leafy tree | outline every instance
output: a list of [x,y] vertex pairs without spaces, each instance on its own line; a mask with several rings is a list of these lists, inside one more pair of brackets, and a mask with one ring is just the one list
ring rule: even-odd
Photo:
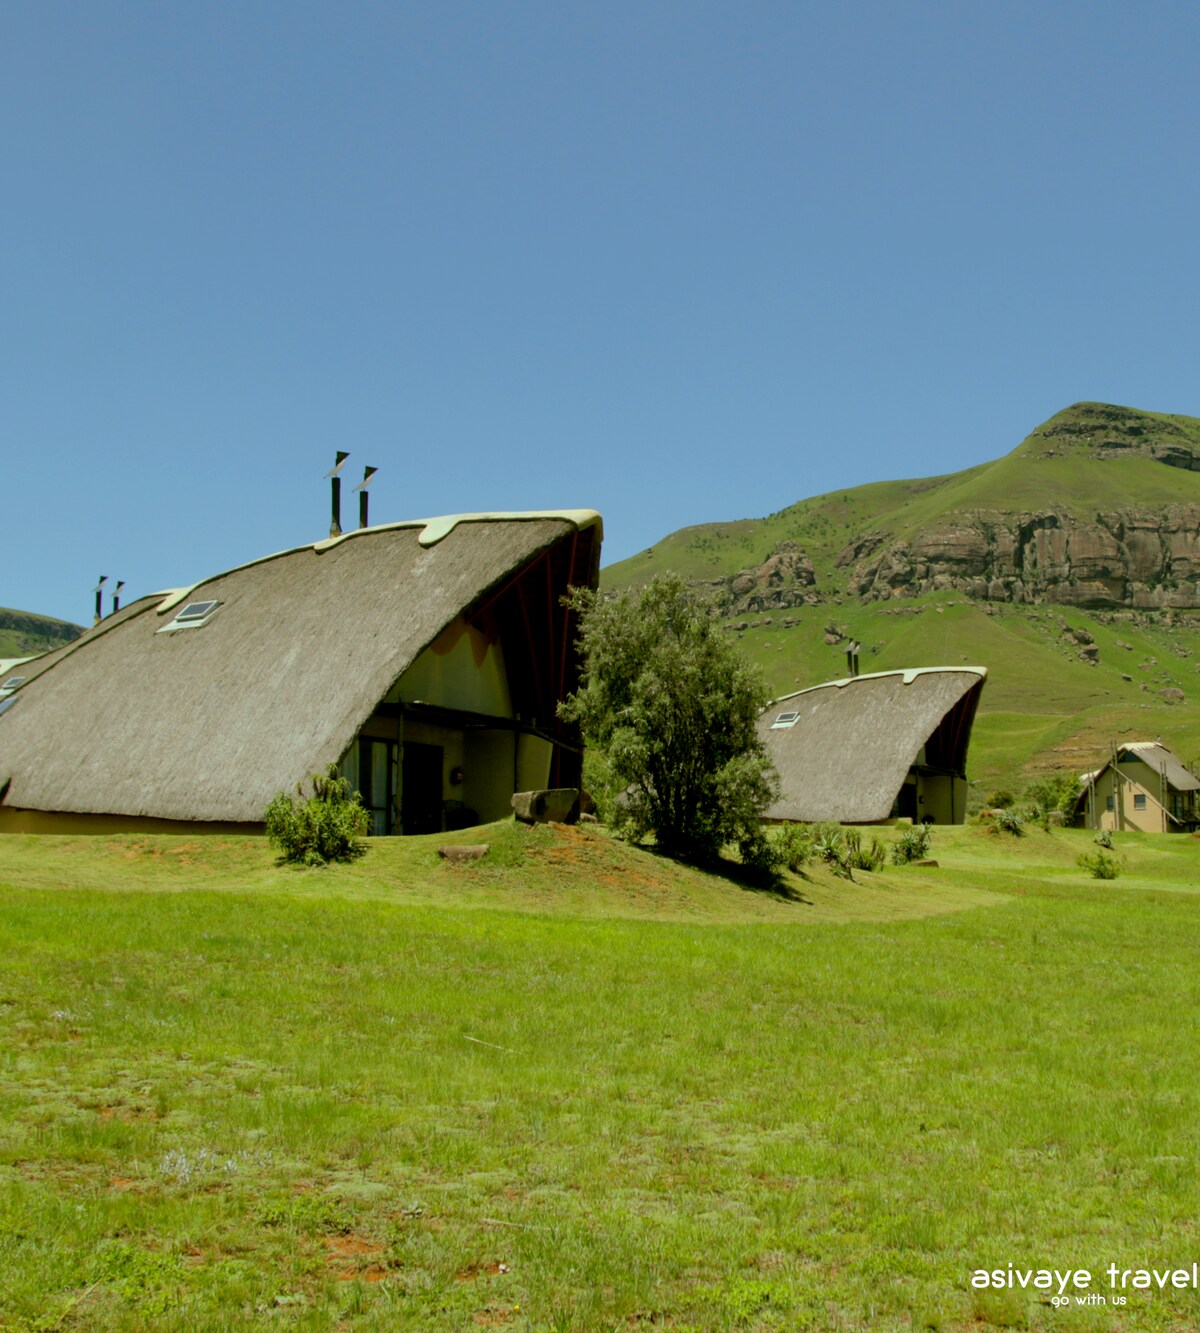
[[1073,816],[1081,788],[1080,779],[1074,774],[1058,771],[1052,775],[1030,783],[1025,789],[1024,798],[1035,815],[1042,812],[1058,811],[1066,818]]
[[726,843],[737,843],[745,861],[762,870],[770,867],[772,857],[758,819],[777,794],[777,778],[756,732],[757,717],[768,701],[765,685],[724,635],[710,608],[694,596],[677,575],[658,577],[639,593],[607,599],[587,590],[573,590],[570,602],[580,614],[580,644],[584,659],[582,687],[559,707],[564,719],[578,722],[587,741],[605,752],[611,781],[623,791],[613,810],[614,822],[637,838],[651,833],[667,854],[699,860],[713,860]]
[[361,839],[368,827],[369,817],[357,791],[351,791],[349,782],[339,775],[336,765],[330,765],[326,775],[314,775],[311,780],[312,795],[305,799],[302,784],[297,784],[296,798],[281,790],[272,800],[265,813],[266,834],[270,842],[280,848],[285,861],[321,866],[333,860],[351,860],[365,851]]

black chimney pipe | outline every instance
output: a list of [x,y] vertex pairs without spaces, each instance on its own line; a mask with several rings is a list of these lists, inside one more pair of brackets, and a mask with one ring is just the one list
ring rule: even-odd
[[341,481],[339,473],[349,455],[347,451],[336,451],[335,466],[326,476],[331,480],[332,491],[331,496],[331,516],[330,537],[340,536],[342,532],[340,521],[340,495]]
[[94,624],[98,625],[102,617],[102,588],[107,579],[107,576],[101,575],[94,590],[95,596],[95,601]]
[[359,528],[366,528],[368,524],[368,495],[367,488],[373,476],[379,469],[369,466],[364,469],[363,481],[355,489],[359,494],[360,498],[359,509]]
[[113,603],[112,612],[115,616],[120,606],[119,596],[124,584],[124,580],[119,580],[116,585],[113,595]]

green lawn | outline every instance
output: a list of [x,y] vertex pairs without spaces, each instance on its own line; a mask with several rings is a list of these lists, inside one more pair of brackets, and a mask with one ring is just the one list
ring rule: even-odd
[[1048,1293],[972,1291],[978,1268],[1088,1268],[1109,1297],[1105,1268],[1174,1268],[1200,1259],[1199,1041],[1200,841],[1123,835],[1127,872],[1113,883],[1090,881],[1074,865],[1089,836],[1061,830],[1014,839],[977,829],[935,830],[936,867],[893,869],[851,885],[820,872],[768,894],[609,841],[601,832],[497,826],[456,838],[490,840],[493,856],[469,868],[438,863],[432,839],[377,841],[357,865],[322,872],[282,870],[255,839],[0,837],[0,1327],[7,1329],[815,1329],[1196,1329],[1200,1300],[1192,1290],[1126,1291],[1127,1305],[1053,1309]]

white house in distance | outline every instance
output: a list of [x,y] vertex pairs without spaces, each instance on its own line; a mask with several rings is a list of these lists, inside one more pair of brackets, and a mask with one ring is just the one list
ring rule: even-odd
[[181,590],[140,598],[108,616],[74,642],[19,665],[0,682],[0,831],[259,830],[272,795],[338,763],[363,795],[376,834],[425,832],[508,815],[515,790],[579,786],[583,751],[578,732],[557,718],[556,704],[578,686],[575,614],[561,604],[569,586],[596,587],[603,525],[594,510],[460,515],[367,527],[254,561]]

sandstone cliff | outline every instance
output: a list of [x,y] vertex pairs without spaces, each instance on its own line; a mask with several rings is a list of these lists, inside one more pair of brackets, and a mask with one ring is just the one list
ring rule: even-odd
[[1159,509],[1137,509],[1095,514],[1089,522],[1061,510],[1011,516],[997,511],[974,511],[905,541],[891,541],[885,533],[866,534],[847,545],[837,557],[837,567],[851,570],[846,591],[867,601],[955,590],[977,599],[1012,602],[1052,602],[1091,608],[1200,609],[1200,506],[1189,504]]

